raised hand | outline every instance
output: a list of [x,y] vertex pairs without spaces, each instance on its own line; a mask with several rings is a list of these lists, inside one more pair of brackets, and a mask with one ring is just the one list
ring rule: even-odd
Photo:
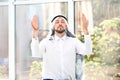
[[35,38],[35,40],[38,36],[39,24],[38,25],[39,21],[38,16],[36,15],[34,15],[31,21],[31,23],[33,30],[33,38]]
[[31,23],[33,30],[37,31],[39,29],[38,20],[39,22],[38,17],[37,15],[36,15],[34,15],[32,19]]
[[84,14],[82,14],[82,20],[83,32],[86,36],[87,35],[89,34],[88,29],[88,25],[89,23]]

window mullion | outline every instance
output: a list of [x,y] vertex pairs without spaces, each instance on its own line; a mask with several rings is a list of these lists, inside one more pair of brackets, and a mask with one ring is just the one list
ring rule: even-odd
[[6,6],[10,3],[7,2],[0,2],[0,6]]
[[68,19],[69,25],[72,27],[69,28],[72,33],[74,33],[74,1],[73,0],[69,0],[68,3]]
[[34,4],[47,3],[60,2],[68,2],[68,0],[36,0],[34,1],[15,1],[14,4],[17,5],[25,5],[26,3],[26,5],[30,4]]
[[9,6],[8,4],[9,11],[9,15],[8,13],[9,19],[9,25],[8,29],[9,33],[8,31],[9,39],[8,37],[9,41],[9,80],[15,80],[15,17],[14,19],[15,15],[15,11],[14,7],[15,9],[13,2],[15,1],[13,0],[9,0]]

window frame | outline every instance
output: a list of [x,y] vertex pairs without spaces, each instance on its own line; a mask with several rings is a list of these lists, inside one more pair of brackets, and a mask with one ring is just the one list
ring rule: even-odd
[[[16,35],[15,30],[15,23],[16,25],[15,21],[16,23],[15,18],[15,6],[20,5],[36,4],[46,3],[61,2],[67,2],[68,4],[68,21],[69,25],[74,26],[74,2],[77,1],[85,1],[83,0],[43,0],[29,1],[21,1],[9,0],[5,2],[0,2],[0,6],[8,6],[8,37],[9,35],[8,42],[8,46],[9,44],[8,49],[9,49],[8,52],[9,58],[8,56],[9,60],[9,80],[15,80],[16,78],[16,73],[15,68],[16,70],[15,59],[15,54],[16,56],[15,50],[16,52],[15,43],[15,33]],[[72,32],[73,34],[75,30],[74,29],[76,28],[72,27],[70,29]]]

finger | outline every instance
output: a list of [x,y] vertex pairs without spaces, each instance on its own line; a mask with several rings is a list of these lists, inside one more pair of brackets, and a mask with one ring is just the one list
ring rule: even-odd
[[31,24],[33,28],[33,29],[37,30],[39,28],[38,23],[38,19],[37,15],[34,15],[32,19]]
[[38,30],[39,29],[38,25],[34,24],[32,24],[32,28],[35,30]]
[[34,22],[31,22],[32,28],[36,30],[40,27],[37,26],[39,25]]

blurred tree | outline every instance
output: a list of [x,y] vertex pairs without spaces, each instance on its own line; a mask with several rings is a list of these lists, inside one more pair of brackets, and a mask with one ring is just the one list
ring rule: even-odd
[[120,0],[90,0],[92,1],[93,13],[94,17],[93,15],[94,23],[94,25],[97,25],[102,21],[106,19],[109,19],[120,16]]
[[92,60],[93,61],[98,62],[105,63],[113,65],[119,65],[120,61],[120,53],[119,55],[120,49],[120,17],[116,17],[118,18],[114,18],[107,20],[102,21],[99,26],[95,27],[95,32],[92,36],[93,44],[93,51],[94,55],[92,55],[86,56],[86,61]]

